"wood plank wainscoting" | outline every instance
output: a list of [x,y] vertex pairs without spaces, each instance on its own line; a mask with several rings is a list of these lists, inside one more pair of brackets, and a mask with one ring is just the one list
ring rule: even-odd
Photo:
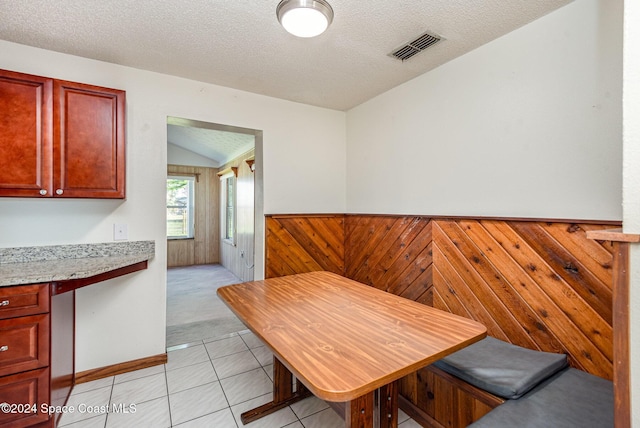
[[[580,222],[545,220],[451,218],[434,218],[417,216],[337,215],[269,215],[266,220],[266,277],[272,277],[318,270],[328,270],[369,285],[431,306],[477,320],[487,326],[489,335],[527,348],[568,354],[571,366],[607,379],[613,379],[613,273],[615,248],[607,241],[588,239],[587,234],[620,226],[615,222]],[[458,384],[439,370],[428,367],[402,380],[400,387],[405,410],[426,426],[445,427],[464,427],[503,402],[498,397]]]
[[195,204],[194,223],[195,221],[194,237],[189,239],[171,239],[167,241],[167,266],[172,267],[219,263],[220,259],[219,218],[219,179],[217,175],[218,169],[214,168],[176,165],[167,165],[168,176],[190,176],[197,177],[194,190]]

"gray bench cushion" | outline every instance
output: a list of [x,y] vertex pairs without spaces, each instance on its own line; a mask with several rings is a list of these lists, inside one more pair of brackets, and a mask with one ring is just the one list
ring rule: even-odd
[[585,428],[605,428],[614,426],[614,415],[613,386],[612,382],[572,368],[568,368],[543,383],[518,400],[508,400],[468,427],[477,428]]
[[551,353],[532,350],[517,346],[491,337],[488,337],[434,363],[435,366],[475,386],[499,396],[509,399],[517,399],[541,382],[567,366],[567,355]]

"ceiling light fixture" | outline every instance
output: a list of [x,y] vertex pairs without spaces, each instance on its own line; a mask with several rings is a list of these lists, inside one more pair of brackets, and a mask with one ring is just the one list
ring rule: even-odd
[[317,36],[323,33],[331,23],[333,19],[333,10],[327,1],[323,0],[282,0],[278,5],[276,11],[279,22],[288,32],[298,37],[308,38]]

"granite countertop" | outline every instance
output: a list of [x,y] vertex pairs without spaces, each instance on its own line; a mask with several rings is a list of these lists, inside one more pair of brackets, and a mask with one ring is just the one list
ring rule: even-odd
[[32,247],[0,248],[0,286],[18,285],[87,278],[147,260],[151,260],[155,254],[155,241],[127,241],[126,242]]

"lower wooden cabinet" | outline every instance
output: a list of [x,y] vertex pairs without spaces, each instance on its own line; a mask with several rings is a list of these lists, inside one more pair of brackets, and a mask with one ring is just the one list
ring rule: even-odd
[[0,426],[8,428],[29,427],[50,421],[48,413],[42,411],[42,403],[48,403],[49,395],[49,367],[37,369],[6,376],[0,378],[0,407]]
[[51,406],[61,406],[65,404],[73,385],[74,377],[74,291],[55,295],[51,284],[38,284],[4,287],[0,287],[0,424],[2,428],[55,427],[60,415],[49,415],[48,410]]

